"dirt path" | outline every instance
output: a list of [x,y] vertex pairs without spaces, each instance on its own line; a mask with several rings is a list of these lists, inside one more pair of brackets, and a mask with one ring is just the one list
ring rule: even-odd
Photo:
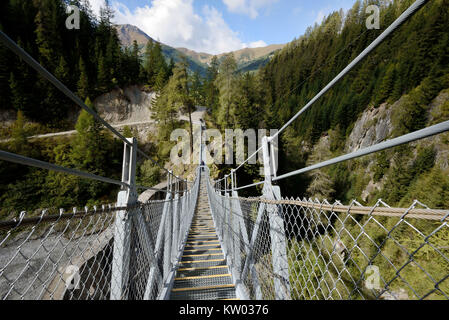
[[[76,134],[76,130],[72,130],[66,131],[60,132],[34,135],[27,138],[31,139],[39,139],[55,137],[60,136],[67,136],[71,135]],[[192,113],[192,124],[200,124],[200,119],[203,118],[204,114],[206,111],[206,107],[197,107],[196,111]],[[120,128],[126,126],[132,126],[148,124],[153,124],[157,123],[153,120],[149,120],[151,121],[129,122],[114,124],[110,125],[115,128]],[[189,121],[188,115],[180,115],[179,118],[181,120]],[[12,139],[4,139],[0,141],[0,143],[8,142]]]

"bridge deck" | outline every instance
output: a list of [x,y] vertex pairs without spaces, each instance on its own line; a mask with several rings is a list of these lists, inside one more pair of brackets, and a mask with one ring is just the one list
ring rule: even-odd
[[202,174],[198,202],[190,231],[180,264],[177,271],[170,299],[175,300],[205,300],[232,299],[236,298],[235,289],[219,240],[215,231],[208,200],[206,185],[206,175]]

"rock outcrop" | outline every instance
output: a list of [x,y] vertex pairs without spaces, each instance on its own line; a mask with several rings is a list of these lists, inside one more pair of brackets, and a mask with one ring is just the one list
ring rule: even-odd
[[150,108],[152,104],[152,101],[156,94],[155,92],[147,92],[138,86],[130,86],[124,89],[116,89],[110,92],[97,97],[94,101],[94,103],[98,111],[99,115],[109,123],[117,124],[137,122],[151,121],[151,115]]

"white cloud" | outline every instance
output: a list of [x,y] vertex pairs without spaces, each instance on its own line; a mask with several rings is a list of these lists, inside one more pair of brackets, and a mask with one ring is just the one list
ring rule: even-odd
[[104,6],[105,1],[103,0],[89,0],[92,10],[95,15],[99,16],[100,12],[100,8],[103,6]]
[[[238,32],[232,30],[223,18],[222,14],[215,7],[207,5],[203,7],[200,14],[195,12],[193,4],[193,0],[152,0],[149,5],[138,7],[131,11],[126,5],[116,0],[111,2],[113,8],[115,12],[114,22],[118,24],[131,24],[136,26],[153,38],[173,47],[185,47],[196,51],[217,54],[241,49],[246,47],[266,45],[264,41],[259,41],[248,43],[242,41]],[[94,6],[101,5],[104,0],[90,0],[95,13]]]
[[256,19],[259,14],[259,10],[265,7],[267,7],[279,1],[280,0],[222,0],[227,7],[230,12],[238,13],[248,15],[252,19]]

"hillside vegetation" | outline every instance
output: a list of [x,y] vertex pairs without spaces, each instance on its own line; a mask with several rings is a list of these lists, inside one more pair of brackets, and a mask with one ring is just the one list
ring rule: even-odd
[[[280,137],[279,175],[445,121],[449,120],[449,0],[433,0],[425,6],[294,122]],[[325,210],[291,209],[289,205],[284,215],[297,223],[293,227],[285,220],[285,228],[296,228],[288,240],[289,269],[293,298],[310,299],[359,299],[368,265],[377,266],[382,277],[386,281],[382,299],[447,299],[449,284],[446,280],[449,230],[441,221],[396,218],[342,213],[330,215]],[[357,1],[348,13],[333,12],[319,25],[309,28],[306,34],[286,46],[257,74],[237,75],[235,59],[229,54],[209,82],[207,99],[212,107],[209,122],[222,128],[280,128],[334,78],[414,1],[370,1]],[[309,198],[335,203],[386,206],[407,208],[411,206],[449,209],[449,132],[417,142],[280,181],[282,197]],[[381,5],[381,30],[367,30],[365,24],[365,7],[370,4]],[[257,166],[246,165],[237,172],[238,186],[262,180]],[[240,196],[259,196],[262,190],[258,187],[239,191]],[[219,165],[214,168],[220,178],[236,166]],[[380,289],[364,296],[369,299],[377,298],[371,293],[381,294]],[[338,245],[344,250],[335,256]]]
[[[117,88],[135,84],[157,85],[164,86],[171,74],[170,65],[166,64],[157,47],[151,47],[147,50],[144,61],[140,60],[136,46],[131,49],[122,49],[116,32],[111,23],[114,14],[109,6],[102,8],[99,19],[94,17],[89,7],[84,6],[85,1],[70,1],[81,8],[80,30],[69,30],[65,28],[66,12],[66,0],[10,0],[0,2],[0,28],[48,70],[84,101],[89,108],[95,108],[91,102],[98,96]],[[115,179],[120,179],[123,144],[102,127],[90,114],[76,106],[50,83],[39,75],[2,44],[0,48],[0,114],[14,113],[18,117],[12,125],[2,125],[1,136],[7,140],[1,143],[0,149],[67,167]],[[71,207],[115,202],[118,187],[63,174],[0,161],[0,219],[15,217],[22,210],[32,211],[41,208]],[[155,185],[159,179],[159,171],[154,169],[152,164],[140,160],[138,172],[140,183]],[[73,136],[31,140],[27,137],[38,133],[59,131],[76,128],[77,134]],[[130,137],[133,133],[128,129],[124,136]],[[151,152],[151,144],[146,148]]]
[[[383,104],[389,107],[388,121],[391,131],[384,139],[391,138],[423,128],[428,125],[447,120],[447,103],[446,99],[434,100],[444,89],[449,88],[449,0],[436,0],[430,2],[391,36],[323,97],[296,120],[280,138],[279,173],[285,173],[353,150],[347,145],[356,121],[365,111],[378,108]],[[399,16],[414,1],[356,1],[352,9],[345,13],[340,11],[330,14],[321,24],[309,28],[305,34],[287,45],[256,75],[237,76],[231,71],[228,80],[216,82],[219,96],[213,105],[211,120],[222,128],[279,128],[305,105],[369,44]],[[381,154],[374,158],[370,157],[337,165],[280,182],[284,196],[307,196],[348,201],[355,199],[362,201],[362,194],[369,183],[381,182],[376,190],[363,199],[369,202],[380,196],[392,205],[405,205],[414,197],[424,193],[433,194],[432,188],[426,189],[425,181],[438,178],[444,191],[449,185],[446,162],[435,161],[435,154],[441,154],[448,146],[443,135],[424,144],[401,147]],[[381,30],[368,30],[365,25],[365,7],[371,4],[381,5]],[[245,165],[247,172],[240,172],[239,185],[259,180],[252,172],[258,172],[253,167]],[[427,204],[436,207],[449,206],[448,201],[440,201],[426,196]],[[233,65],[222,63],[220,77],[224,76],[227,67]],[[366,123],[365,133],[376,123]],[[314,185],[327,186],[318,193]],[[329,137],[327,145],[319,142],[325,137]],[[230,168],[221,167],[225,172]]]
[[[103,8],[99,20],[95,19],[90,9],[80,1],[70,1],[80,7],[80,30],[69,30],[63,27],[67,18],[65,1],[43,0],[11,0],[0,2],[0,28],[12,39],[83,100],[89,97],[93,100],[97,96],[119,86],[124,86],[138,83],[140,66],[136,50],[122,50],[118,37],[110,22],[113,16],[112,10],[108,7]],[[27,118],[53,128],[67,128],[74,125],[67,121],[68,115],[73,114],[73,110],[78,110],[73,103],[48,82],[22,61],[11,51],[4,46],[0,46],[0,111],[11,110],[21,110]]]

